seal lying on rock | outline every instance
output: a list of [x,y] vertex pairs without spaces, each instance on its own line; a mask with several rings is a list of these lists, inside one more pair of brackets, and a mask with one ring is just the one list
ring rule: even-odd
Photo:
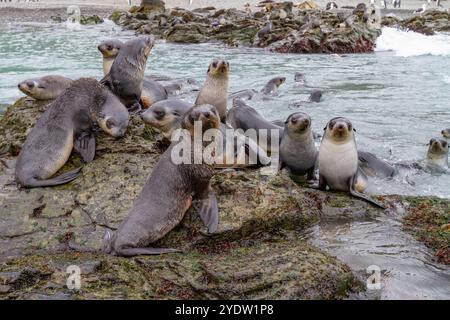
[[[181,222],[187,210],[193,205],[210,233],[216,232],[218,225],[218,209],[216,197],[210,188],[210,180],[214,173],[214,169],[206,164],[174,164],[173,160],[172,151],[177,143],[175,141],[158,161],[129,214],[119,227],[117,231],[112,234],[108,231],[105,236],[104,249],[106,253],[122,256],[149,255],[175,252],[179,250],[167,248],[148,248],[149,245],[162,238]],[[194,122],[199,120],[202,124],[202,131],[212,128],[218,129],[220,125],[220,118],[215,108],[210,105],[193,106],[185,115],[182,121],[182,128],[190,132],[192,139],[196,137],[194,133]]]
[[307,180],[312,180],[314,176],[315,165],[317,157],[317,150],[314,141],[313,133],[311,127],[311,118],[306,114],[301,112],[297,112],[290,115],[286,120],[283,134],[281,139],[280,150],[280,170],[286,167],[294,175],[302,176],[307,174]]
[[155,43],[154,37],[139,37],[139,38],[127,41],[121,48],[111,67],[110,73],[101,80],[101,83],[108,87],[112,92],[118,96],[124,105],[131,111],[138,111],[142,109],[141,101],[141,97],[143,85],[143,79],[148,57]]
[[358,166],[358,154],[352,124],[348,119],[341,117],[337,117],[330,120],[324,129],[324,133],[320,147],[318,159],[319,179],[319,184],[315,187],[321,190],[326,190],[327,186],[332,190],[349,192],[353,196],[359,198],[380,208],[385,208],[362,193],[367,188],[367,178]]
[[28,96],[36,100],[50,100],[55,99],[65,90],[72,84],[73,80],[59,75],[49,75],[39,78],[35,78],[26,80],[18,84],[18,89]]
[[279,87],[281,85],[285,82],[286,78],[284,77],[275,77],[268,81],[268,82],[263,88],[261,91],[261,93],[266,94],[271,94],[275,92]]
[[192,104],[178,99],[168,99],[166,100],[159,101],[152,105],[152,107],[141,114],[141,117],[144,122],[145,123],[155,128],[162,133],[164,138],[170,141],[173,132],[181,127],[181,123],[183,116],[192,106]]
[[57,177],[51,178],[68,160],[73,148],[79,152],[86,163],[93,160],[95,153],[95,139],[93,135],[93,127],[96,122],[105,132],[115,137],[123,136],[127,128],[129,118],[127,110],[121,103],[118,98],[94,79],[83,78],[73,82],[73,84],[49,106],[28,135],[17,160],[15,174],[17,182],[24,187],[41,187],[58,185],[73,181],[80,173],[80,168],[64,173]]
[[229,63],[225,60],[219,60],[215,59],[210,63],[207,73],[207,78],[196,99],[195,105],[209,104],[215,106],[220,116],[222,122],[224,122],[227,114],[227,103],[229,76]]

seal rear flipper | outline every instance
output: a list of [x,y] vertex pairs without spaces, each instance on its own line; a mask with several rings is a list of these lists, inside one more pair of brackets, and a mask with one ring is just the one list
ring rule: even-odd
[[213,192],[209,192],[207,198],[201,199],[197,199],[193,200],[193,206],[202,220],[204,224],[208,229],[208,233],[214,233],[218,228],[219,219],[218,210],[217,200],[216,196]]
[[92,162],[95,156],[96,147],[96,143],[95,136],[91,133],[82,133],[76,140],[74,144],[74,147],[77,152],[79,152],[82,157],[84,162],[88,163]]
[[78,168],[70,171],[69,171],[58,176],[57,177],[45,180],[39,180],[35,178],[31,178],[26,181],[27,182],[21,185],[24,187],[42,187],[55,186],[65,184],[70,182],[78,177],[81,173],[81,167]]
[[350,179],[350,186],[349,191],[351,195],[362,200],[367,202],[375,206],[384,210],[386,209],[384,206],[369,198],[369,197],[362,193],[355,190],[355,180],[358,177],[354,176]]
[[120,249],[115,249],[114,252],[116,255],[125,257],[129,257],[141,255],[156,255],[172,253],[181,253],[182,251],[177,249],[167,248],[122,248]]

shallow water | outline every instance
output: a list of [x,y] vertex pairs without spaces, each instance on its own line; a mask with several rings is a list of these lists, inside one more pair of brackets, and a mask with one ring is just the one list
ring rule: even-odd
[[[442,35],[424,38],[420,35],[385,29],[378,42],[378,51],[373,54],[346,55],[342,57],[334,55],[280,55],[257,49],[231,49],[218,44],[180,45],[158,42],[148,62],[148,73],[173,77],[194,77],[203,82],[209,62],[214,56],[229,59],[231,66],[230,92],[248,88],[260,89],[271,78],[278,75],[287,76],[287,81],[274,96],[267,99],[256,98],[248,103],[269,119],[284,119],[294,111],[305,111],[312,117],[314,130],[320,132],[329,118],[339,115],[347,117],[355,124],[358,147],[392,161],[411,161],[423,159],[426,154],[426,145],[431,137],[439,136],[442,129],[450,127],[450,35]],[[383,271],[382,290],[371,293],[375,297],[390,299],[407,298],[450,298],[450,272],[448,267],[432,264],[429,250],[401,230],[400,217],[384,216],[362,221],[325,222],[310,230],[308,239],[348,263],[357,273],[364,273],[368,265],[379,265]],[[96,26],[82,26],[59,24],[4,25],[0,37],[0,107],[10,104],[23,95],[17,90],[17,84],[24,79],[51,74],[61,74],[73,78],[85,76],[102,78],[101,57],[96,48],[100,41],[113,37],[124,39],[134,36],[129,32],[123,32],[111,22]],[[402,171],[399,176],[390,181],[373,179],[368,192],[376,194],[433,195],[450,198],[450,175],[433,175],[417,171]],[[315,87],[325,91],[322,103],[305,103],[301,108],[294,107],[294,103],[307,100],[309,94]],[[307,80],[307,86],[300,86],[294,82],[294,72],[303,72]],[[195,93],[182,97],[190,101],[195,100]]]

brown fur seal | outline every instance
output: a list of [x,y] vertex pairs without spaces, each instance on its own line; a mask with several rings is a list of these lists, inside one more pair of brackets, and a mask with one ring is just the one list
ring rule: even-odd
[[184,115],[192,106],[192,104],[181,100],[175,99],[169,99],[160,101],[159,101],[152,105],[152,107],[147,110],[143,113],[141,115],[142,120],[147,124],[155,128],[160,131],[165,139],[170,140],[173,132],[181,127],[181,122]]
[[110,73],[101,80],[101,83],[108,87],[122,102],[130,111],[138,111],[142,109],[142,106],[140,101],[143,87],[143,82],[144,74],[148,57],[155,43],[154,37],[140,37],[135,39],[127,41],[121,48],[111,67]]
[[142,108],[146,109],[153,105],[155,103],[159,101],[166,100],[168,97],[168,93],[165,87],[160,84],[156,81],[148,79],[144,79],[143,82],[143,87],[141,95],[141,99],[143,104]]
[[318,159],[319,179],[318,189],[322,190],[326,190],[327,186],[332,190],[349,192],[353,196],[359,198],[380,208],[385,208],[362,193],[367,188],[367,178],[358,166],[358,154],[356,146],[355,138],[353,133],[354,129],[352,124],[348,119],[341,117],[337,117],[330,120],[324,129],[324,133],[320,147]]
[[380,159],[372,153],[363,151],[358,151],[359,166],[362,170],[367,176],[376,176],[382,178],[390,178],[394,176],[398,173],[397,169],[385,161]]
[[224,122],[226,117],[227,111],[227,98],[228,94],[229,72],[229,63],[225,60],[219,60],[215,59],[210,63],[207,73],[207,78],[203,86],[200,90],[199,94],[195,102],[195,105],[209,104],[215,106],[220,116],[222,122]]
[[311,127],[311,119],[306,113],[298,112],[290,115],[286,120],[283,134],[281,139],[280,150],[280,170],[286,167],[294,175],[302,176],[307,174],[307,179],[312,180],[314,176],[315,165],[317,157],[317,150],[314,141],[313,133]]
[[[179,250],[167,248],[153,248],[147,247],[162,238],[181,222],[187,210],[193,205],[211,233],[216,231],[218,226],[218,210],[216,198],[210,187],[210,180],[214,173],[214,169],[206,164],[174,164],[172,152],[177,143],[175,141],[158,161],[129,214],[114,233],[106,232],[103,250],[107,253],[122,256],[149,255],[175,252]],[[194,139],[194,121],[201,121],[203,133],[208,128],[219,128],[220,119],[215,107],[208,105],[194,106],[183,116],[182,127],[190,132]]]
[[18,84],[18,89],[28,96],[36,100],[50,100],[55,99],[65,90],[72,84],[73,80],[70,79],[63,76],[55,75],[49,75],[39,78],[35,78],[26,80]]
[[57,177],[51,178],[68,160],[74,147],[81,154],[85,163],[93,160],[95,153],[95,138],[93,134],[93,127],[96,122],[109,134],[116,137],[123,136],[128,124],[128,112],[118,99],[106,88],[93,79],[84,78],[74,81],[72,85],[49,106],[28,135],[17,160],[15,173],[17,182],[24,187],[39,187],[52,186],[66,183],[76,178],[80,173],[80,168],[64,173]]
[[266,94],[271,94],[275,92],[279,87],[281,85],[285,82],[286,78],[284,77],[275,77],[267,82],[267,83],[263,88],[261,91],[261,93]]
[[446,129],[441,131],[442,136],[448,139],[450,139],[450,128]]
[[103,71],[105,76],[110,73],[111,67],[120,50],[123,45],[123,42],[119,40],[115,40],[111,39],[112,40],[107,40],[102,42],[98,47],[98,49],[101,53],[103,57]]

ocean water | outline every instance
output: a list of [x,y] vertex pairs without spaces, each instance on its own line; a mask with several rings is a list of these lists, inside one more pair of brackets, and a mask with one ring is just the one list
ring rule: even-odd
[[[298,111],[306,112],[312,117],[314,130],[320,133],[330,118],[340,115],[349,118],[354,124],[359,149],[370,151],[392,162],[422,160],[425,156],[429,139],[440,135],[441,130],[450,126],[450,35],[440,34],[432,37],[385,28],[377,42],[376,52],[371,54],[343,55],[313,55],[275,54],[262,49],[230,48],[217,44],[179,45],[162,42],[157,43],[148,62],[147,73],[177,78],[192,77],[204,81],[209,62],[214,58],[225,58],[231,63],[230,92],[250,88],[259,89],[274,76],[285,76],[287,81],[274,96],[253,98],[249,103],[270,120],[287,118],[289,114]],[[363,274],[369,265],[379,265],[383,272],[383,288],[372,297],[384,299],[413,298],[425,299],[429,298],[450,299],[450,268],[432,262],[432,252],[401,230],[401,214],[391,216],[383,214],[379,217],[353,221],[323,222],[307,231],[307,236],[310,241],[346,262],[357,274]],[[85,26],[70,24],[17,24],[3,25],[0,35],[0,111],[23,95],[16,87],[19,82],[29,78],[59,73],[74,79],[81,77],[102,78],[102,59],[96,48],[100,41],[111,38],[126,40],[134,36],[132,32],[124,32],[110,21],[101,25]],[[368,192],[374,194],[432,195],[450,199],[450,174],[432,175],[423,171],[403,171],[392,180],[372,179]],[[310,92],[318,88],[325,92],[321,103],[303,103],[301,107],[295,107],[299,102],[307,100]],[[294,72],[303,72],[307,81],[305,86],[294,82]],[[181,96],[188,101],[195,101],[195,93]]]

